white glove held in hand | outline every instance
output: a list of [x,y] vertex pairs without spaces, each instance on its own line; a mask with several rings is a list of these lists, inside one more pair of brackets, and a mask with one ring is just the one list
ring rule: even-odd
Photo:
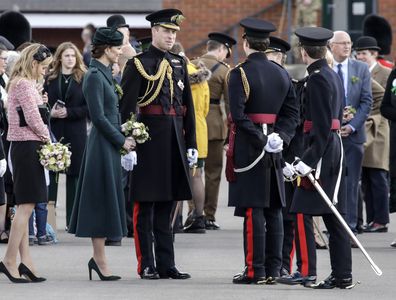
[[304,163],[303,161],[299,161],[294,167],[295,170],[298,175],[303,177],[308,175],[312,170],[312,168]]
[[295,171],[292,165],[286,162],[286,166],[283,169],[283,175],[287,178],[292,178],[294,176],[295,172]]
[[266,152],[275,153],[281,152],[283,149],[283,141],[277,133],[274,132],[268,135],[267,143],[264,148],[264,149]]
[[7,168],[7,164],[6,159],[2,159],[1,161],[0,159],[0,177],[3,177],[5,173]]
[[132,151],[127,154],[123,156],[121,156],[121,164],[123,168],[127,171],[132,171],[134,167],[134,165],[137,165],[137,156],[136,151]]
[[196,163],[197,165],[198,155],[198,151],[195,149],[191,148],[187,150],[187,158],[189,165],[189,167],[193,167]]

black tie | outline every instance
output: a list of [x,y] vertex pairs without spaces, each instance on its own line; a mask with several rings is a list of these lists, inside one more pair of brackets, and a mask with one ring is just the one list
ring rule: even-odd
[[338,70],[338,72],[337,72],[341,80],[343,87],[344,85],[344,81],[342,69],[342,64],[338,64],[337,66]]

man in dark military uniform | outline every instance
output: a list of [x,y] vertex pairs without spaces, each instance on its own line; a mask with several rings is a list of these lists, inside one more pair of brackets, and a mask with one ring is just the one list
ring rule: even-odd
[[[344,174],[342,141],[339,133],[342,120],[344,93],[342,83],[339,77],[328,65],[325,58],[327,49],[326,44],[333,35],[332,31],[318,27],[299,28],[296,33],[300,40],[302,60],[308,65],[308,77],[303,101],[304,137],[304,151],[299,162],[295,164],[294,168],[299,176],[298,183],[291,206],[290,211],[296,213],[301,213],[312,216],[322,216],[330,236],[329,243],[332,272],[328,278],[316,285],[308,285],[316,288],[329,289],[336,287],[345,288],[352,284],[352,264],[350,242],[348,234],[306,176],[311,173],[318,181],[341,214],[345,214],[346,196],[346,188]],[[307,226],[305,234],[309,253],[314,252],[315,246],[312,227]]]
[[[208,130],[208,153],[205,162],[205,201],[204,208],[206,229],[211,229],[215,230],[220,228],[216,221],[215,215],[217,208],[220,183],[223,164],[223,148],[227,133],[225,119],[229,112],[227,85],[226,76],[229,70],[229,66],[222,61],[230,56],[232,47],[237,42],[231,37],[222,33],[213,32],[208,35],[209,39],[207,43],[207,53],[193,62],[196,64],[200,61],[212,72],[212,76],[208,81],[210,92],[210,105],[209,112],[206,118]],[[220,104],[222,98],[224,101],[225,111],[225,116]]]
[[[124,94],[120,104],[122,120],[126,121],[138,108],[138,120],[149,127],[150,140],[137,146],[138,165],[134,167],[131,178],[131,198],[134,202],[134,233],[136,253],[138,261],[138,274],[144,279],[155,279],[162,278],[185,279],[190,278],[189,274],[180,272],[176,269],[174,259],[174,252],[170,218],[174,201],[180,201],[192,198],[189,176],[189,168],[196,163],[198,154],[196,148],[194,109],[185,61],[182,57],[169,52],[175,41],[180,22],[184,18],[180,10],[173,9],[166,9],[148,15],[146,19],[151,22],[152,30],[152,44],[148,50],[136,56],[127,63],[122,80],[122,86]],[[153,251],[153,235],[154,239],[154,254]]]
[[[306,227],[313,228],[312,218],[308,215],[307,217],[302,214],[290,214],[289,211],[295,189],[295,182],[291,181],[285,182],[285,189],[286,207],[283,208],[283,223],[284,233],[282,253],[282,268],[280,273],[281,277],[276,282],[287,284],[310,284],[316,282],[316,276],[308,276],[311,274],[316,274],[316,262],[315,249],[307,248],[307,241],[305,233]],[[293,162],[296,156],[299,157],[303,154],[303,128],[302,117],[300,117],[299,123],[295,134],[288,147],[282,151],[283,157],[286,163],[284,170],[285,177],[292,176],[293,178],[294,172],[289,163]],[[286,53],[291,47],[289,43],[277,37],[270,36],[270,44],[266,52],[268,59],[274,61],[283,66],[286,59]],[[304,87],[307,77],[299,81],[292,79],[296,92],[297,103],[301,108]],[[297,271],[290,275],[292,267],[294,253],[296,253],[297,267]],[[312,250],[314,253],[310,253],[306,250]],[[271,242],[267,238],[267,243]]]
[[[229,146],[227,153],[226,175],[229,182],[229,206],[236,206],[235,215],[244,217],[244,225],[243,232],[244,238],[245,268],[243,272],[234,276],[233,283],[237,284],[262,283],[274,283],[274,278],[279,276],[282,259],[282,244],[283,236],[282,215],[281,208],[285,205],[284,184],[281,164],[283,144],[288,144],[293,136],[298,117],[298,112],[293,85],[288,74],[281,66],[268,60],[265,53],[269,44],[269,33],[276,30],[274,24],[258,19],[248,18],[241,21],[240,25],[245,29],[243,45],[248,60],[233,69],[230,73],[229,86],[231,121],[230,127]],[[266,232],[271,241],[266,247]]]

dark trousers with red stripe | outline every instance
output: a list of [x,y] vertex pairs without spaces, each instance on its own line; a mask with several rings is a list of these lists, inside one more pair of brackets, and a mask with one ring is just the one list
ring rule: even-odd
[[284,222],[284,236],[282,254],[282,267],[286,269],[290,274],[292,271],[294,253],[296,253],[297,270],[304,276],[316,275],[316,252],[312,217],[307,215],[300,214],[296,214],[294,221],[290,221]]
[[244,242],[245,264],[247,271],[247,276],[250,278],[264,277],[269,276],[278,277],[281,266],[282,260],[283,225],[281,209],[267,208],[245,208],[244,227]]
[[316,248],[314,235],[313,220],[312,216],[299,213],[300,214],[296,214],[295,229],[295,241],[296,251],[297,269],[301,274],[303,276],[316,276]]
[[147,267],[156,267],[159,272],[166,272],[167,270],[175,265],[174,260],[174,256],[173,237],[171,229],[171,214],[174,201],[169,201],[165,202],[134,202],[134,214],[133,218],[134,226],[134,235],[136,254],[138,262],[138,275]]

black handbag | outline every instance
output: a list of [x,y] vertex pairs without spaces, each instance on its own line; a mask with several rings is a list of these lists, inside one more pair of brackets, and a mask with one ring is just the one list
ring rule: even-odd
[[[48,125],[49,124],[49,120],[50,112],[47,105],[45,104],[41,104],[43,105],[38,105],[39,111],[44,124]],[[24,127],[28,126],[22,109],[19,105],[17,108],[16,106],[16,110],[19,116],[20,122],[19,120],[19,125],[20,127]]]

